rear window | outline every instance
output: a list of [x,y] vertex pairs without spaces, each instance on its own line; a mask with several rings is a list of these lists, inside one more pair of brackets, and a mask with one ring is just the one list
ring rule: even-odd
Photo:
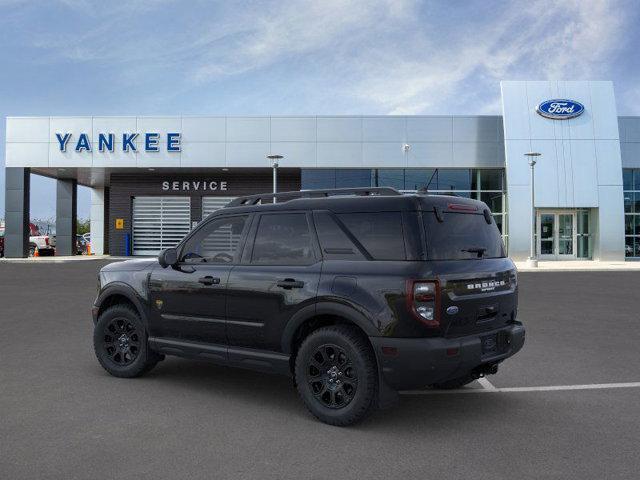
[[338,218],[370,255],[376,260],[406,260],[406,255],[402,223],[402,217],[400,212],[380,212],[378,213],[359,213],[337,214]]
[[494,221],[489,225],[486,221],[484,215],[480,214],[460,213],[447,212],[442,214],[443,221],[439,223],[434,212],[423,213],[424,224],[427,242],[428,259],[433,260],[457,260],[481,258],[496,258],[505,257],[502,239],[499,231]]
[[316,229],[325,260],[365,260],[365,258],[357,246],[351,240],[343,230],[334,220],[328,212],[314,212],[314,218]]

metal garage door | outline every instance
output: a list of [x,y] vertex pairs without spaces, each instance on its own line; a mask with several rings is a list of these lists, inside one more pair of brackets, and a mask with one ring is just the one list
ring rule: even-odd
[[204,220],[208,215],[225,206],[237,197],[226,197],[210,196],[206,196],[202,198],[202,219]]
[[157,255],[162,249],[175,246],[190,230],[191,224],[191,206],[189,197],[134,197],[133,202],[133,255]]

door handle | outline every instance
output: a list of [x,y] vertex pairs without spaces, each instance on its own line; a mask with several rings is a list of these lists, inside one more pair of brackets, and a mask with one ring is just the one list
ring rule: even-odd
[[287,279],[277,281],[277,286],[286,289],[299,288],[303,288],[304,284],[304,282],[289,278],[285,278]]
[[210,285],[219,284],[220,282],[220,278],[209,276],[205,276],[198,279],[198,282],[205,285]]

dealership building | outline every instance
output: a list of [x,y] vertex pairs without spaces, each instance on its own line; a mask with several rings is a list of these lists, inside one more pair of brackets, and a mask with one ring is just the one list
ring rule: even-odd
[[71,117],[9,117],[6,124],[6,207],[5,256],[22,257],[28,254],[30,174],[37,174],[57,180],[56,211],[57,255],[69,255],[74,251],[78,184],[91,188],[91,241],[93,254],[153,255],[177,242],[205,217],[237,196],[272,191],[272,165],[268,154],[282,155],[277,174],[279,191],[326,188],[391,186],[408,193],[418,190],[481,199],[491,208],[511,257],[519,261],[528,257],[532,232],[531,170],[526,152],[539,153],[534,169],[535,245],[540,260],[617,260],[640,258],[640,117],[618,117],[612,82],[604,81],[502,81],[502,116],[204,116],[130,117],[81,116]]

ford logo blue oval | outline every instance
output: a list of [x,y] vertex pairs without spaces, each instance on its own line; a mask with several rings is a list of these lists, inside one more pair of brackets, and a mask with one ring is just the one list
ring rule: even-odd
[[454,315],[458,313],[459,312],[459,308],[456,306],[451,306],[446,309],[447,314],[452,315]]
[[537,113],[544,117],[552,119],[567,119],[574,118],[580,115],[584,112],[584,106],[580,103],[572,100],[562,99],[554,99],[541,102],[536,109]]

